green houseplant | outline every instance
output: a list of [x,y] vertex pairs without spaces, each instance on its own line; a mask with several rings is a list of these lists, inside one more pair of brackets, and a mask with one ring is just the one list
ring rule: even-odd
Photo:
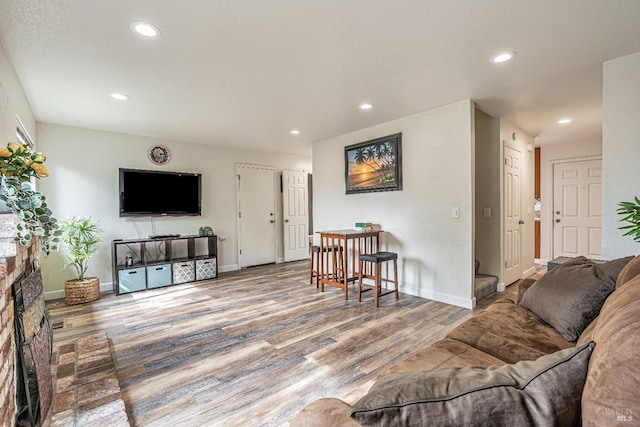
[[61,238],[66,255],[69,261],[67,265],[73,267],[77,274],[77,278],[65,281],[65,300],[69,305],[93,301],[99,299],[99,279],[96,277],[85,277],[89,261],[93,255],[97,254],[97,245],[100,241],[101,228],[99,223],[91,217],[74,216],[64,221],[61,226],[62,233]]
[[28,245],[34,235],[42,238],[43,250],[47,255],[51,249],[56,249],[60,234],[57,221],[48,207],[44,195],[33,189],[32,180],[48,176],[48,171],[44,165],[45,157],[42,153],[34,153],[28,146],[15,142],[11,142],[5,147],[0,147],[0,211],[15,213],[17,217],[16,232],[19,242],[24,246]]
[[624,216],[620,221],[628,224],[620,227],[618,229],[627,230],[622,236],[633,236],[635,242],[640,242],[640,200],[638,197],[634,197],[634,202],[620,202],[618,205],[617,213]]

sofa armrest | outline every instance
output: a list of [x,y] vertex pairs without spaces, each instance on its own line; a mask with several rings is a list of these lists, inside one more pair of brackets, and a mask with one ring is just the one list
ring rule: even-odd
[[294,418],[288,427],[359,427],[359,425],[347,415],[351,405],[339,399],[333,398],[322,398],[311,403],[304,407]]
[[524,294],[536,281],[536,279],[528,278],[524,278],[526,279],[522,279],[518,286],[518,291],[517,295],[516,304],[520,304],[521,301]]

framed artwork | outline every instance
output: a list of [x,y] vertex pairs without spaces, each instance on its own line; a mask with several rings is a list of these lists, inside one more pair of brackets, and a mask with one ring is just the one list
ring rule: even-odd
[[402,134],[399,133],[345,147],[345,178],[346,194],[353,194],[371,192],[402,190],[401,140]]
[[149,159],[155,164],[159,165],[163,165],[167,163],[170,159],[170,154],[167,148],[162,146],[153,146],[149,151]]

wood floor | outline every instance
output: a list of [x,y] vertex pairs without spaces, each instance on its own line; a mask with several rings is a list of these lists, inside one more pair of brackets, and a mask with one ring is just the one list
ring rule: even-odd
[[[296,262],[248,269],[223,275],[217,280],[153,290],[120,296],[106,295],[94,303],[68,307],[61,301],[48,303],[53,322],[64,322],[63,328],[55,331],[54,341],[105,331],[110,340],[116,369],[131,424],[135,426],[188,426],[199,425],[252,426],[285,426],[303,405],[322,397],[353,397],[385,368],[440,338],[455,325],[472,315],[473,311],[403,294],[397,302],[391,295],[382,298],[378,310],[374,306],[371,292],[364,294],[362,304],[354,298],[344,302],[342,290],[328,287],[323,294],[308,282],[308,262]],[[501,294],[482,300],[477,311]]]

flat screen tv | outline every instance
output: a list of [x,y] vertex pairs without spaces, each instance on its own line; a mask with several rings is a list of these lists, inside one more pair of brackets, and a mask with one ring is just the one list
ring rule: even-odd
[[195,173],[171,172],[119,168],[119,204],[121,217],[132,216],[201,216],[201,174]]

